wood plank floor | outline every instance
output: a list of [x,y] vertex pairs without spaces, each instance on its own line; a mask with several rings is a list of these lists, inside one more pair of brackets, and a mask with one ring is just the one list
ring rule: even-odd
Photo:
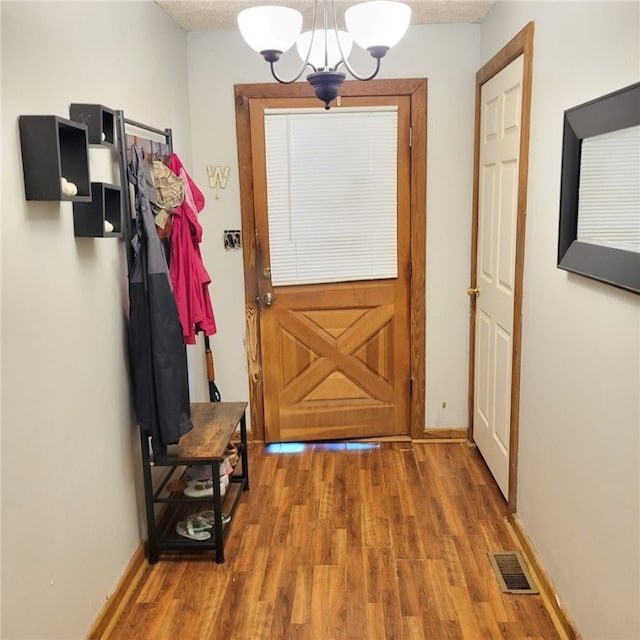
[[429,640],[468,639],[553,640],[559,637],[538,595],[502,595],[486,553],[515,549],[505,525],[506,505],[475,448],[463,443],[385,443],[377,445],[306,445],[303,451],[267,453],[263,445],[255,444],[250,451],[251,488],[242,498],[226,543],[226,563],[218,566],[211,556],[162,556],[157,565],[146,567],[144,576],[109,637],[113,640],[377,640]]

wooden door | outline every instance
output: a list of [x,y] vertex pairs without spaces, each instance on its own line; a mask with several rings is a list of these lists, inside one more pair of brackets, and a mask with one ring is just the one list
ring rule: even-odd
[[529,24],[479,72],[477,80],[476,153],[472,287],[468,290],[472,298],[471,363],[470,408],[473,438],[502,492],[509,501],[510,509],[515,509],[515,476],[517,457],[521,321],[530,101],[531,97],[531,60],[533,25]]
[[[397,278],[274,287],[270,275],[270,250],[265,158],[264,109],[283,105],[282,101],[258,101],[251,104],[251,129],[258,282],[259,325],[266,441],[275,442],[409,434],[410,358],[409,298],[410,267],[409,104],[407,97],[368,99],[366,106],[392,104],[398,105],[397,156]],[[286,100],[286,108],[318,106],[311,100]],[[342,106],[363,104],[361,99],[345,99]],[[327,200],[337,196],[327,193]]]

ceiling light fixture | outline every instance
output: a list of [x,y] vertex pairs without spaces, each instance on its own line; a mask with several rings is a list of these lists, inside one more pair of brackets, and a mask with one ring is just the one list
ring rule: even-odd
[[[315,94],[325,105],[325,109],[329,109],[331,103],[338,95],[346,74],[338,70],[342,64],[353,78],[363,81],[371,80],[377,75],[381,65],[381,59],[404,35],[409,25],[411,11],[408,5],[392,0],[373,0],[354,5],[345,11],[346,30],[338,30],[334,0],[315,0],[312,30],[302,32],[302,14],[294,9],[281,6],[261,6],[244,9],[238,16],[238,23],[241,34],[249,46],[262,55],[270,65],[272,75],[279,83],[288,84],[297,81],[308,67],[314,71],[305,77],[314,90]],[[299,71],[292,79],[286,80],[278,76],[274,65],[294,43],[303,62]],[[369,75],[361,76],[356,72],[348,61],[353,42],[369,52],[376,61],[375,69]],[[322,28],[319,28],[319,5],[322,5]]]

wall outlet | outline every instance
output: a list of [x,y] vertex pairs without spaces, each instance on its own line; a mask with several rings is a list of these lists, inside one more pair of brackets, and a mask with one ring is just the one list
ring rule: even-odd
[[241,230],[224,230],[224,246],[225,250],[237,250],[241,248]]

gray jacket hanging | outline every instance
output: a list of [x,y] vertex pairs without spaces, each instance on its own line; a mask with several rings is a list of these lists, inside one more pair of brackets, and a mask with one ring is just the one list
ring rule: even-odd
[[153,437],[155,446],[164,446],[177,443],[180,437],[191,430],[190,407],[186,353],[175,300],[170,284],[165,256],[155,229],[154,220],[146,190],[145,165],[139,149],[134,146],[129,171],[129,182],[134,185],[136,214],[131,241],[133,258],[129,274],[130,315],[129,324],[130,359],[132,373],[134,402],[137,419],[142,429]]

